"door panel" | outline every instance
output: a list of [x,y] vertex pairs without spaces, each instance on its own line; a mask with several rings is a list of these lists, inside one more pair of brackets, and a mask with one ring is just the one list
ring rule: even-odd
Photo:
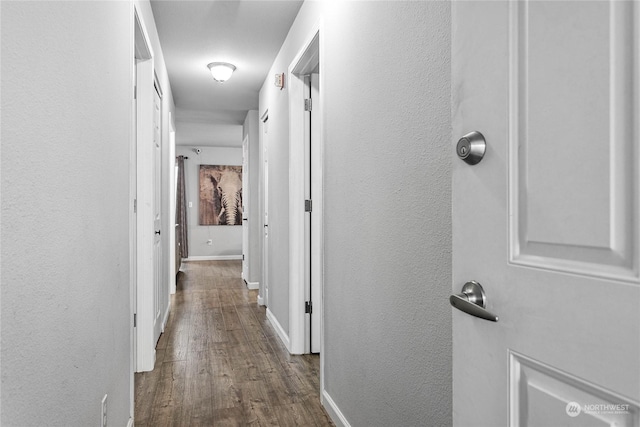
[[154,323],[157,302],[154,295],[156,287],[154,279],[156,268],[154,261],[155,248],[155,234],[154,187],[155,145],[154,138],[156,117],[154,103],[154,80],[153,61],[149,59],[136,62],[136,91],[137,95],[136,106],[136,192],[137,228],[136,244],[137,248],[135,313],[136,345],[136,372],[149,371],[153,369],[155,360],[155,332]]
[[263,193],[263,250],[263,273],[262,278],[264,295],[263,295],[263,304],[268,307],[269,305],[269,220],[269,168],[268,145],[268,116],[263,121],[263,140],[262,138],[263,150],[263,167],[262,173]]
[[[639,161],[638,122],[639,107],[638,86],[638,4],[630,2],[452,2],[452,112],[454,141],[473,130],[483,133],[488,146],[483,160],[473,167],[455,158],[453,165],[453,292],[458,294],[465,281],[480,281],[487,295],[487,309],[499,316],[497,324],[457,310],[453,310],[454,426],[486,426],[613,425],[638,425],[640,409],[640,326],[638,170]],[[615,411],[605,405],[619,405]]]
[[[631,2],[584,2],[579,4],[564,2],[543,2],[532,4],[515,2],[510,10],[512,47],[509,58],[511,70],[511,97],[509,116],[511,133],[510,168],[512,181],[510,199],[514,214],[511,233],[511,258],[514,263],[636,281],[638,268],[637,244],[634,240],[634,226],[639,222],[632,206],[638,190],[633,186],[638,166],[633,150],[634,119],[632,106],[634,102],[633,77],[633,11]],[[593,67],[593,62],[610,66]]]
[[249,228],[248,213],[247,206],[249,202],[249,149],[248,145],[249,141],[247,136],[243,142],[243,158],[242,181],[242,232],[243,240],[242,250],[243,254],[242,269],[242,276],[246,283],[250,281],[249,276]]
[[[628,407],[625,399],[607,390],[593,385],[580,379],[514,352],[510,352],[510,388],[511,425],[530,426],[553,426],[557,425],[583,427],[590,426],[638,426],[637,414]],[[594,405],[601,405],[605,408],[599,407],[595,410]]]
[[[308,211],[304,213],[303,245],[304,253],[302,265],[304,272],[304,300],[313,305],[314,301],[312,295],[313,284],[312,279],[312,236],[311,231],[313,219],[313,211]],[[304,172],[304,199],[313,201],[312,182],[312,110],[305,109],[304,116],[304,140],[300,142],[304,144],[304,156],[301,168]],[[311,352],[313,338],[313,314],[314,310],[312,309],[310,314],[306,309],[304,319],[304,335],[305,339],[303,351],[307,353]],[[301,78],[304,88],[303,96],[305,100],[312,99],[311,79],[311,75],[306,75]]]
[[311,138],[309,163],[310,175],[310,196],[313,201],[313,210],[311,214],[310,235],[310,296],[313,306],[311,317],[310,344],[310,352],[315,353],[320,353],[321,330],[320,326],[321,314],[323,310],[323,303],[319,278],[321,273],[322,264],[321,257],[321,231],[320,214],[322,207],[322,197],[321,193],[322,187],[320,168],[313,169],[312,165],[317,165],[321,155],[320,147],[321,141],[321,125],[320,120],[321,102],[319,88],[320,81],[319,74],[313,73],[310,77],[311,98],[313,102],[313,107],[311,113]]
[[153,139],[153,184],[154,186],[153,193],[154,239],[153,248],[153,261],[154,317],[154,344],[159,339],[162,328],[162,318],[160,298],[163,293],[162,266],[161,227],[161,203],[162,199],[161,166],[162,110],[161,97],[156,83],[154,94]]

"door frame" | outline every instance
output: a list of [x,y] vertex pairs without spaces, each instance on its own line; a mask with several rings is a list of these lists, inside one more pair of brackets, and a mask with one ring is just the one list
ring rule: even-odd
[[[145,257],[153,253],[153,219],[150,206],[145,206],[144,200],[151,196],[153,191],[150,169],[153,165],[143,148],[150,149],[153,136],[152,123],[153,119],[154,63],[154,55],[149,36],[137,4],[134,4],[134,76],[133,87],[135,107],[132,123],[134,137],[132,150],[131,179],[131,188],[135,189],[132,214],[132,238],[135,249],[130,256],[132,274],[131,295],[131,319],[133,340],[132,355],[134,372],[151,371],[155,363],[155,342],[153,342],[153,281],[148,277],[153,271],[153,261],[145,263]],[[135,236],[133,231],[135,226]]]
[[323,272],[324,268],[323,215],[323,203],[324,111],[320,103],[317,116],[319,120],[319,140],[312,143],[317,149],[311,155],[312,185],[313,222],[311,228],[311,260],[305,259],[305,247],[309,244],[305,230],[305,170],[305,143],[308,139],[304,108],[305,90],[305,75],[309,75],[318,65],[320,69],[319,76],[320,81],[319,96],[320,100],[324,99],[324,77],[322,57],[323,40],[322,21],[312,27],[300,49],[288,68],[289,94],[289,220],[290,243],[289,256],[290,261],[289,282],[289,327],[290,353],[295,354],[309,353],[309,328],[306,320],[305,305],[307,293],[305,275],[309,261],[314,267],[311,272],[311,280],[314,287],[319,286],[319,301],[313,301],[313,310],[320,312],[320,374],[321,390],[323,390],[324,368],[323,358],[324,340],[324,311],[323,307],[324,293]]

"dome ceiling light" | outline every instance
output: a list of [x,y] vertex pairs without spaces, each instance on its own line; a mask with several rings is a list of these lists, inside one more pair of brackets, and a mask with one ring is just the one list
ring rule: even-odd
[[237,69],[233,64],[222,62],[212,62],[207,65],[214,79],[218,82],[222,83],[229,79],[233,73]]

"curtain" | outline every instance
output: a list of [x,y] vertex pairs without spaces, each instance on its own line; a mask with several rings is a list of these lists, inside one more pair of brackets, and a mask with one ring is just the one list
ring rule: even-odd
[[180,246],[180,258],[188,258],[188,238],[187,215],[186,195],[185,174],[184,162],[185,160],[185,156],[179,156],[176,158],[178,167],[177,178],[176,201],[176,224],[178,224],[177,242]]

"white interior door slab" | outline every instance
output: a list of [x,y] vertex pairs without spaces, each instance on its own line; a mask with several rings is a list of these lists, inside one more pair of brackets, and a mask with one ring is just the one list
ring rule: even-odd
[[161,232],[162,172],[161,164],[162,156],[162,109],[161,92],[159,87],[156,82],[154,85],[153,140],[153,159],[154,163],[153,168],[153,207],[154,229],[153,256],[153,283],[154,295],[153,299],[154,303],[153,307],[154,319],[154,344],[157,342],[162,331],[162,313],[160,301],[160,297],[164,292],[164,281],[162,275],[162,257]]
[[263,137],[262,141],[263,157],[263,171],[262,175],[263,191],[263,260],[263,273],[262,278],[264,294],[262,300],[264,306],[269,306],[269,168],[268,145],[268,117],[263,119]]
[[136,353],[136,372],[148,371],[153,370],[155,359],[154,320],[155,288],[154,275],[155,270],[154,257],[156,249],[154,245],[155,240],[154,233],[155,228],[154,205],[153,201],[154,193],[154,176],[153,172],[154,164],[154,108],[153,59],[140,60],[136,59],[136,168],[136,233],[136,280],[134,320]]
[[247,282],[249,282],[249,231],[248,211],[247,206],[249,202],[249,148],[248,146],[249,142],[248,135],[243,142],[243,157],[242,180],[242,250],[243,254],[242,265],[242,278]]
[[[639,179],[640,5],[633,1],[561,1],[466,1],[452,3],[452,17],[453,221],[453,293],[458,293],[467,281],[478,281],[486,293],[486,309],[500,318],[494,323],[453,308],[453,417],[455,426],[640,426],[640,382]],[[471,166],[456,157],[457,139],[472,131],[480,131],[486,140],[486,153],[479,163]]]
[[320,353],[321,347],[321,315],[323,311],[323,305],[320,276],[322,267],[321,222],[322,200],[322,177],[320,168],[318,167],[321,156],[321,117],[320,78],[319,74],[313,72],[310,77],[310,95],[313,105],[311,113],[311,137],[309,165],[310,173],[310,198],[313,202],[313,209],[311,213],[310,236],[310,298],[312,305],[310,332],[310,353]]
[[[311,232],[313,220],[312,204],[314,195],[312,189],[312,148],[313,143],[312,136],[312,108],[307,106],[304,110],[304,139],[300,142],[304,145],[302,163],[300,169],[304,178],[304,199],[305,201],[303,234],[301,240],[304,255],[300,266],[303,270],[305,311],[304,322],[304,334],[305,340],[303,350],[305,354],[311,352],[313,337],[313,312],[314,314],[313,305],[315,302],[312,295],[313,284],[312,277],[312,236]],[[303,95],[305,102],[313,103],[311,85],[311,75],[305,75],[300,79],[303,84]],[[300,210],[302,206],[301,203],[297,203]],[[308,200],[311,206],[305,206]]]

